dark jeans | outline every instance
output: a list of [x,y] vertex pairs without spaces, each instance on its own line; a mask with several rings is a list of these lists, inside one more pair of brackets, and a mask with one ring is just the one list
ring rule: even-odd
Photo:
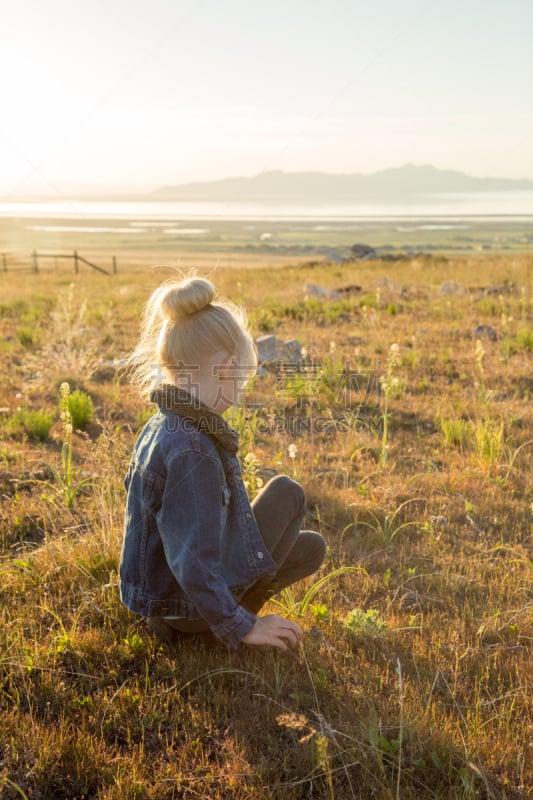
[[[258,494],[251,505],[256,520],[266,547],[278,566],[276,591],[280,591],[299,580],[316,572],[323,562],[326,551],[326,545],[322,535],[313,531],[301,530],[306,511],[305,493],[302,487],[287,475],[280,475],[271,479]],[[169,619],[164,620],[177,629],[186,632],[200,632],[208,629],[207,623],[202,620]]]
[[313,531],[301,530],[306,511],[306,506],[304,490],[299,484],[286,475],[280,475],[271,479],[259,493],[252,503],[252,510],[267,548],[277,565],[278,591],[317,571],[323,562],[326,551],[326,545],[321,535]]

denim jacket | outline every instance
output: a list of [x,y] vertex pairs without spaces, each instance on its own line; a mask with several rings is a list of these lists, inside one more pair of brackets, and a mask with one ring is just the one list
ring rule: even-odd
[[120,568],[121,599],[130,610],[145,616],[171,616],[205,620],[214,634],[232,648],[250,631],[257,618],[237,602],[260,577],[275,574],[276,566],[264,544],[247,496],[237,456],[221,444],[215,433],[169,407],[159,399],[159,411],[146,424],[137,440],[125,480],[127,498]]

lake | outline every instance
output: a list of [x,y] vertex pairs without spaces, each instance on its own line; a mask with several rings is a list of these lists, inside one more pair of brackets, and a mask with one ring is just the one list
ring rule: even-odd
[[339,204],[305,204],[265,202],[209,202],[77,200],[60,199],[43,201],[12,201],[0,202],[0,216],[24,219],[87,219],[160,220],[196,219],[255,220],[275,221],[290,220],[337,220],[403,218],[447,218],[451,220],[466,217],[491,217],[528,222],[533,216],[533,191],[516,191],[406,196],[394,201],[373,200]]

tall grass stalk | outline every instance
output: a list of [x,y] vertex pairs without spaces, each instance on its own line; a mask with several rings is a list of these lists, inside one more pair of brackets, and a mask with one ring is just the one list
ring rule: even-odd
[[345,566],[334,570],[316,581],[311,586],[306,592],[301,600],[297,601],[294,596],[292,588],[287,588],[282,591],[281,595],[285,602],[273,598],[269,601],[279,607],[290,616],[304,616],[317,595],[330,581],[341,576],[352,573],[360,572],[368,577],[368,574],[363,567]]
[[397,524],[397,517],[405,507],[414,502],[428,502],[423,498],[411,498],[405,501],[392,512],[386,514],[381,518],[371,510],[366,511],[372,519],[371,521],[356,519],[355,526],[364,526],[378,535],[383,546],[389,546],[399,533],[403,530],[410,527],[417,527],[418,523],[412,520]]
[[384,399],[383,404],[382,419],[383,427],[381,443],[380,462],[381,467],[385,468],[388,460],[389,446],[388,440],[389,432],[389,402],[391,397],[400,394],[400,382],[397,376],[394,375],[395,368],[400,365],[401,359],[399,344],[394,343],[390,346],[385,375],[381,377],[380,381]]
[[68,405],[70,390],[69,383],[63,382],[60,388],[60,404],[62,409],[61,416],[63,427],[63,440],[61,452],[61,472],[47,462],[39,461],[52,475],[56,483],[54,484],[49,481],[36,481],[56,491],[56,496],[62,496],[67,508],[71,509],[78,494],[85,488],[94,482],[94,478],[89,476],[75,483],[73,467],[73,428],[72,419]]
[[503,421],[494,419],[487,417],[483,417],[472,422],[472,429],[475,452],[478,460],[481,464],[489,468],[497,466],[504,451],[505,437],[505,426]]

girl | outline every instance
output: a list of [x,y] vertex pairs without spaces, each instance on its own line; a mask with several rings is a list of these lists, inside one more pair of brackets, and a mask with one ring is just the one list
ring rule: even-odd
[[257,368],[257,357],[243,311],[225,301],[215,301],[215,289],[209,280],[195,277],[164,284],[153,293],[146,307],[140,340],[132,356],[134,380],[160,408],[144,427],[136,443],[126,478],[127,501],[120,567],[121,599],[129,609],[148,618],[148,629],[167,642],[184,633],[210,631],[232,649],[242,642],[249,645],[270,645],[283,650],[300,642],[303,633],[297,624],[278,615],[256,616],[261,607],[272,594],[319,569],[325,554],[325,541],[315,532],[300,530],[306,510],[303,488],[287,476],[273,477],[250,505],[245,489],[237,456],[238,435],[220,415],[241,400],[245,384]]

